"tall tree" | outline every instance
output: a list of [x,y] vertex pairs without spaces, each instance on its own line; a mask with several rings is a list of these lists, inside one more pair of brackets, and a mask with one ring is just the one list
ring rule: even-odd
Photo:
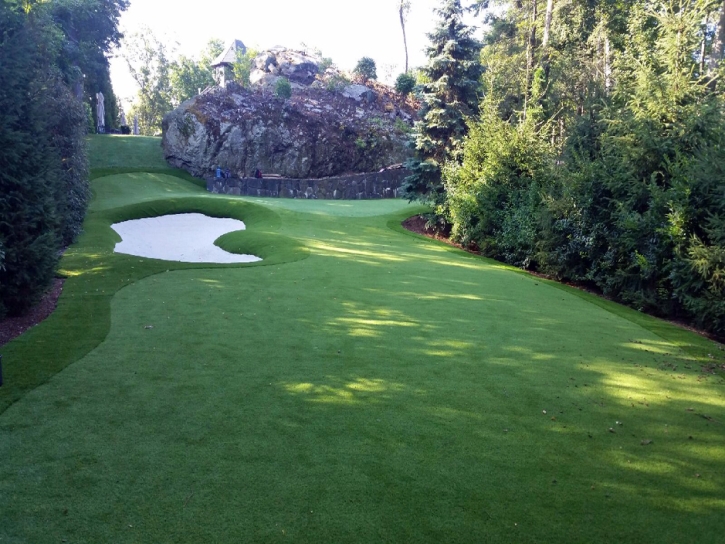
[[[473,243],[487,255],[569,281],[582,282],[640,310],[684,319],[725,336],[725,119],[725,93],[719,83],[723,42],[719,28],[706,22],[723,16],[723,0],[569,0],[565,2],[510,0],[502,11],[487,10],[489,2],[478,2],[489,21],[482,58],[487,71],[483,81],[485,96],[479,119],[471,125],[463,150],[463,162],[448,159],[444,168],[446,211],[455,237],[462,243]],[[705,59],[709,60],[711,73],[705,73]]]
[[126,60],[132,76],[139,88],[137,98],[132,108],[131,115],[138,116],[140,133],[151,136],[160,133],[163,117],[173,109],[171,80],[170,79],[171,65],[168,48],[165,43],[161,41],[147,28],[126,39]]
[[199,91],[215,84],[211,64],[216,57],[223,51],[224,45],[220,39],[211,39],[197,60],[183,55],[169,66],[169,76],[171,89],[170,93],[173,105],[177,105],[197,95]]
[[546,48],[549,42],[553,12],[554,4],[554,0],[548,0],[547,3],[545,18],[544,30],[542,42],[542,47]]
[[405,24],[406,24],[406,20],[411,8],[411,4],[410,0],[399,0],[398,8],[401,27],[403,36],[405,55],[405,73],[408,73],[409,69],[409,59],[407,39]]
[[421,70],[427,83],[422,85],[420,119],[416,124],[415,143],[416,158],[408,163],[412,175],[405,179],[404,190],[410,200],[416,198],[436,204],[444,202],[444,189],[441,179],[441,166],[448,159],[457,155],[468,129],[466,120],[476,112],[479,100],[480,78],[482,71],[479,56],[481,45],[473,36],[474,29],[463,22],[464,9],[460,0],[446,0],[437,11],[439,19],[435,31],[428,36],[432,44],[427,48],[428,64]]
[[710,67],[714,72],[718,68],[725,54],[725,0],[723,0],[722,5],[720,8],[718,22],[714,38],[711,55]]
[[244,87],[249,87],[251,83],[250,78],[254,65],[254,61],[260,52],[254,48],[248,47],[245,51],[239,50],[238,49],[236,61],[233,66],[234,78],[236,81]]

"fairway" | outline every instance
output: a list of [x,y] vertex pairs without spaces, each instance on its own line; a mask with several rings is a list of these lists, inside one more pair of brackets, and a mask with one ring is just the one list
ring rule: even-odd
[[[93,200],[82,239],[65,254],[60,270],[68,279],[56,314],[2,349],[6,383],[0,392],[0,543],[251,543],[290,542],[313,543],[722,543],[725,514],[725,378],[702,371],[702,365],[723,355],[716,344],[639,313],[404,231],[399,223],[422,209],[403,201],[299,201],[215,196],[163,165],[158,140],[95,136],[90,141],[95,172]],[[244,220],[248,230],[225,235],[216,243],[228,251],[260,255],[262,262],[230,265],[183,264],[114,254],[113,222],[183,211]]]

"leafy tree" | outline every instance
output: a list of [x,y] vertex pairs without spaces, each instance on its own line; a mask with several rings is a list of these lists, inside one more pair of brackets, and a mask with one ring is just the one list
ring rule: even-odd
[[409,60],[407,40],[406,30],[405,26],[406,20],[411,8],[411,4],[410,0],[395,0],[398,1],[398,9],[401,27],[403,35],[404,46],[405,54],[405,73],[407,73],[409,69]]
[[256,49],[248,48],[244,52],[240,51],[237,51],[237,56],[236,61],[233,66],[234,79],[244,87],[248,88],[250,85],[250,75],[254,65],[254,61],[259,53]]
[[479,58],[480,44],[473,36],[473,29],[463,23],[464,10],[459,0],[445,0],[442,7],[437,10],[439,20],[435,31],[428,36],[432,44],[427,48],[428,64],[421,71],[428,82],[421,85],[421,102],[420,119],[416,124],[416,135],[415,142],[416,158],[407,164],[413,173],[405,180],[404,190],[410,199],[417,198],[435,204],[441,204],[445,201],[444,189],[441,179],[441,167],[448,158],[456,158],[468,130],[466,119],[476,113],[479,97],[479,80],[482,70]]
[[155,135],[161,131],[163,117],[173,109],[171,79],[170,80],[171,65],[168,48],[164,43],[158,40],[151,30],[147,28],[126,39],[126,60],[133,78],[139,87],[137,99],[132,108],[131,116],[138,116],[139,122],[139,130],[142,135]]
[[94,127],[98,124],[95,118],[96,106],[95,94],[101,91],[105,98],[105,127],[110,128],[116,127],[118,114],[117,101],[111,84],[108,57],[114,48],[120,45],[122,35],[117,27],[121,14],[129,5],[129,0],[55,0],[45,6],[56,27],[61,31],[64,40],[62,53],[57,60],[57,65],[80,98],[82,93],[86,101],[90,101],[93,105]]
[[[720,291],[718,255],[722,250],[717,217],[723,217],[723,208],[711,195],[725,189],[725,179],[720,175],[709,181],[703,175],[719,173],[710,163],[721,159],[725,121],[722,95],[711,91],[708,78],[698,76],[698,64],[694,52],[700,49],[702,24],[710,7],[706,2],[685,2],[663,1],[650,6],[637,6],[632,13],[625,52],[614,65],[615,88],[611,107],[605,111],[604,128],[592,170],[597,178],[591,180],[588,193],[596,189],[602,197],[586,205],[594,224],[605,226],[607,234],[593,239],[588,255],[591,263],[587,277],[608,294],[643,310],[677,316],[682,302],[695,319],[701,319],[692,311],[702,303],[694,293],[699,292],[706,298]],[[709,312],[710,318],[725,325],[725,313]],[[698,289],[693,286],[694,277],[699,278]]]
[[367,57],[362,57],[358,62],[353,72],[357,76],[364,82],[377,79],[376,64],[373,58]]
[[201,54],[199,60],[182,55],[169,66],[170,97],[173,104],[177,105],[197,95],[199,91],[214,85],[212,62],[223,51],[224,45],[222,41],[217,39],[212,39]]
[[415,88],[416,82],[415,76],[412,75],[406,72],[406,73],[400,73],[396,79],[395,86],[395,90],[399,93],[405,95],[410,94],[413,90]]

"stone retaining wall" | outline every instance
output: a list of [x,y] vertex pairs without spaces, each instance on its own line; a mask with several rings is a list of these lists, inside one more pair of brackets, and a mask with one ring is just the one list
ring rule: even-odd
[[275,179],[237,178],[222,179],[206,178],[208,192],[220,194],[291,198],[360,200],[365,199],[398,198],[400,194],[399,188],[409,173],[406,169],[399,168],[374,173],[356,174],[317,179],[297,179],[279,178]]

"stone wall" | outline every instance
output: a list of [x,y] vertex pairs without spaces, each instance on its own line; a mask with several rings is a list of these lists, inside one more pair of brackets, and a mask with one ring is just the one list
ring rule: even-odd
[[401,195],[399,189],[409,172],[405,169],[399,168],[364,174],[354,174],[316,179],[268,178],[264,179],[246,178],[233,178],[225,179],[207,178],[207,188],[210,192],[220,194],[291,198],[360,200],[365,199],[397,198]]

